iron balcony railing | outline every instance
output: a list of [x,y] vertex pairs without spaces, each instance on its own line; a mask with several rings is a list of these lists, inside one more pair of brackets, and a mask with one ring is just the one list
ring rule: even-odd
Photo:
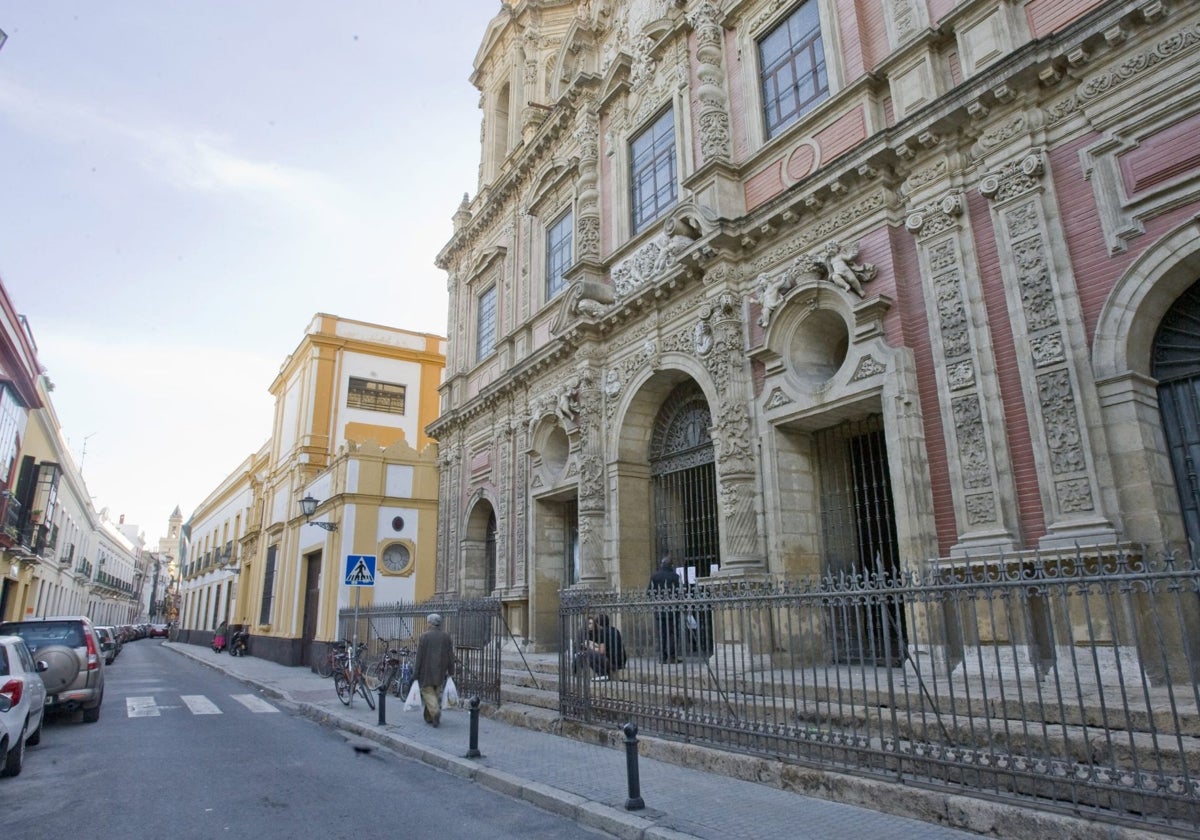
[[[919,574],[828,576],[814,579],[696,586],[668,593],[568,591],[562,592],[560,702],[564,718],[617,726],[632,721],[644,732],[853,773],[930,786],[1193,837],[1200,820],[1200,566],[1195,559],[1146,556],[1127,547],[942,562]],[[587,618],[601,616],[619,631],[627,662],[602,680],[584,649]]]

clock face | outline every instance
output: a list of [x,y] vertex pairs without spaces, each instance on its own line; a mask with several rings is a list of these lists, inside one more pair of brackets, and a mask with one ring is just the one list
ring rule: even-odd
[[401,544],[393,544],[383,551],[382,561],[385,568],[389,571],[395,573],[401,572],[408,567],[410,560],[410,553],[407,547]]

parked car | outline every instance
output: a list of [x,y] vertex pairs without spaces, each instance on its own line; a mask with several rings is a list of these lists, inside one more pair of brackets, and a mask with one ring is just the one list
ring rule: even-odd
[[45,661],[35,661],[23,639],[14,635],[0,635],[0,762],[3,775],[15,776],[20,773],[23,765],[26,745],[36,745],[40,742],[44,715],[46,691],[41,675],[48,667]]
[[106,665],[111,665],[114,661],[119,651],[119,647],[117,639],[111,627],[103,626],[98,626],[94,628],[99,642],[100,650],[103,656]]
[[0,623],[0,635],[17,635],[23,639],[36,660],[47,662],[47,668],[40,673],[46,689],[46,709],[53,711],[82,709],[84,722],[98,722],[104,693],[104,663],[91,620],[84,616],[65,616]]
[[168,626],[165,624],[150,624],[149,638],[168,638]]

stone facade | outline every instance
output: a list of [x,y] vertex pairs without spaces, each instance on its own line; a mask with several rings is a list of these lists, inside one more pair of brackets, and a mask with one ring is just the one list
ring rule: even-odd
[[[440,416],[428,429],[440,441],[439,593],[500,596],[512,631],[546,650],[558,646],[557,600],[563,587],[643,588],[658,555],[670,553],[695,580],[925,569],[943,559],[1130,544],[1171,551],[1186,544],[1189,489],[1172,465],[1167,428],[1180,422],[1159,404],[1155,336],[1200,277],[1200,161],[1190,140],[1200,121],[1200,8],[1170,0],[903,0],[866,4],[840,0],[522,0],[504,5],[485,33],[472,76],[484,111],[479,190],[459,208],[438,264],[450,275],[449,355]],[[567,212],[573,221],[573,252],[562,293],[549,294],[546,230]],[[699,526],[672,499],[674,475],[709,501]],[[699,390],[704,408],[681,420],[673,402]],[[701,416],[709,421],[688,442],[672,438]],[[711,529],[716,550],[695,548]]]

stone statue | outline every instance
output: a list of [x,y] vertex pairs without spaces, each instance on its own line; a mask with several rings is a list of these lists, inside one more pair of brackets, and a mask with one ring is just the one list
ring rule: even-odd
[[861,284],[872,280],[876,274],[876,268],[872,263],[856,263],[859,251],[858,244],[844,246],[837,242],[829,242],[823,252],[828,279],[847,291],[852,291],[860,297],[865,295]]
[[761,273],[757,279],[757,299],[761,306],[761,313],[757,323],[764,328],[768,326],[773,312],[781,303],[790,281],[789,272],[780,272],[774,276],[767,273]]

